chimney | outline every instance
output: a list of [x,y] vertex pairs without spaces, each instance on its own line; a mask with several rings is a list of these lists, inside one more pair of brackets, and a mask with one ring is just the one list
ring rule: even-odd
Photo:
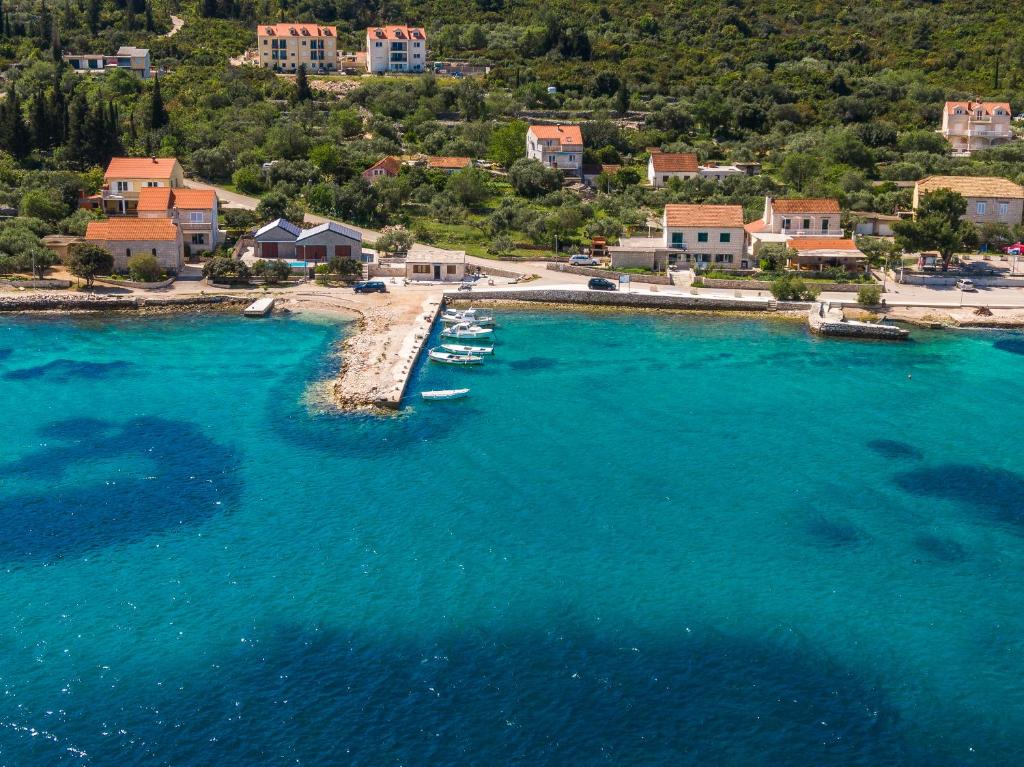
[[154,154],[152,157],[151,155],[151,159],[154,164],[157,163],[157,158]]

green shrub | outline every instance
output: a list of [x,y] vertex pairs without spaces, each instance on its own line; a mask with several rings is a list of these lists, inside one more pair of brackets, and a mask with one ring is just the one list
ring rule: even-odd
[[154,255],[148,254],[136,254],[129,259],[127,264],[130,279],[139,282],[158,282],[163,275],[163,271]]
[[858,290],[857,295],[858,303],[864,306],[874,306],[880,303],[882,294],[881,287],[876,284],[867,284],[861,286]]
[[816,297],[819,291],[818,287],[806,284],[803,279],[790,275],[783,275],[772,282],[771,291],[776,300],[811,300]]

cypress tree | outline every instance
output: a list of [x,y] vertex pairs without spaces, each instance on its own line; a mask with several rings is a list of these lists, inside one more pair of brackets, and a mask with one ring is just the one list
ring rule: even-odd
[[207,18],[214,18],[217,14],[217,0],[202,0],[201,9],[201,15]]
[[296,82],[295,101],[300,102],[312,99],[312,93],[308,81],[305,64],[301,64],[296,75]]
[[49,146],[57,146],[63,144],[67,132],[68,114],[67,103],[61,85],[63,75],[64,65],[61,60],[57,65],[50,95],[47,113],[47,119],[49,131]]
[[5,15],[3,7],[3,2],[0,0],[0,37],[6,36],[6,32]]
[[84,139],[87,105],[83,95],[77,94],[72,100],[68,108],[68,117],[65,146],[71,159],[80,162],[85,159],[86,149]]
[[2,133],[4,146],[15,158],[22,159],[31,151],[31,137],[23,118],[20,99],[13,85],[8,90],[4,105],[4,112],[2,120]]
[[87,11],[87,24],[91,33],[95,35],[99,29],[100,15],[101,9],[100,0],[89,0]]
[[154,84],[154,88],[151,101],[150,128],[157,130],[168,124],[168,116],[164,107],[160,89],[159,77],[155,75]]
[[155,29],[151,3],[146,2],[145,7],[145,30],[152,33]]
[[43,44],[50,44],[52,40],[52,17],[45,0],[43,0],[40,10],[39,19],[39,37]]
[[51,133],[44,94],[41,90],[35,97],[32,102],[32,108],[30,122],[30,129],[34,146],[39,149],[45,149],[51,146],[50,141]]

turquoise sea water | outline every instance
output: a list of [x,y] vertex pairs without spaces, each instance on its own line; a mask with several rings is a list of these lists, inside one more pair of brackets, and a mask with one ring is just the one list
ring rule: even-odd
[[1019,457],[1022,420],[1015,396],[1024,372],[1024,338],[1007,333],[927,334],[903,345],[818,340],[797,325],[710,318],[531,313],[503,316],[496,356],[478,371],[421,365],[411,390],[470,385],[468,401],[411,404],[404,417],[388,420],[312,414],[300,401],[308,383],[331,373],[329,350],[345,328],[326,321],[209,318],[0,319],[0,585],[0,765],[501,764],[943,764],[1016,765],[1024,743],[1024,484]]

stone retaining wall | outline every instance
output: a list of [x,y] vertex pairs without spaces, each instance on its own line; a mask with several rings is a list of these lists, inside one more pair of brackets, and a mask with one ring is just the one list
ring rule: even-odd
[[500,300],[644,308],[653,308],[766,312],[771,311],[771,304],[779,310],[808,310],[810,302],[780,301],[776,302],[709,297],[668,295],[653,293],[628,293],[616,291],[591,291],[556,289],[494,290],[474,290],[470,293],[446,292],[445,299],[449,301],[458,300],[470,301],[489,300]]
[[[1024,287],[1024,277],[990,277],[965,275],[948,277],[919,274],[904,274],[902,278],[895,280],[901,284],[923,285],[931,287],[947,287],[955,285],[957,279],[968,278],[978,287]],[[889,278],[892,279],[892,273]]]
[[406,272],[404,265],[400,266],[388,266],[375,263],[368,264],[368,272],[370,278],[381,277],[404,277]]
[[[618,281],[620,275],[625,273],[593,267],[577,266],[559,263],[547,263],[546,268],[550,270],[570,273],[593,277],[602,277],[614,281]],[[661,274],[629,274],[630,281],[662,285],[668,285],[672,284],[668,276]]]
[[[702,287],[711,288],[770,291],[772,282],[762,280],[734,280],[710,278],[700,278],[704,281]],[[850,283],[827,283],[807,282],[808,286],[818,287],[824,292],[834,292],[857,293],[861,285]]]
[[71,294],[69,295],[36,295],[0,296],[0,312],[31,311],[93,311],[136,310],[158,308],[178,310],[208,306],[249,304],[253,296],[230,296],[222,295],[149,298],[140,296],[116,296]]
[[71,287],[71,281],[58,279],[47,279],[14,280],[0,280],[0,285],[8,286],[16,288],[51,289],[67,289]]
[[467,273],[474,274],[484,274],[488,276],[493,276],[511,278],[523,277],[523,273],[494,267],[471,264],[467,264]]
[[97,277],[93,279],[95,283],[129,289],[155,290],[168,287],[174,282],[176,278],[172,276],[164,280],[156,282],[139,282],[128,280],[118,280],[101,278]]

